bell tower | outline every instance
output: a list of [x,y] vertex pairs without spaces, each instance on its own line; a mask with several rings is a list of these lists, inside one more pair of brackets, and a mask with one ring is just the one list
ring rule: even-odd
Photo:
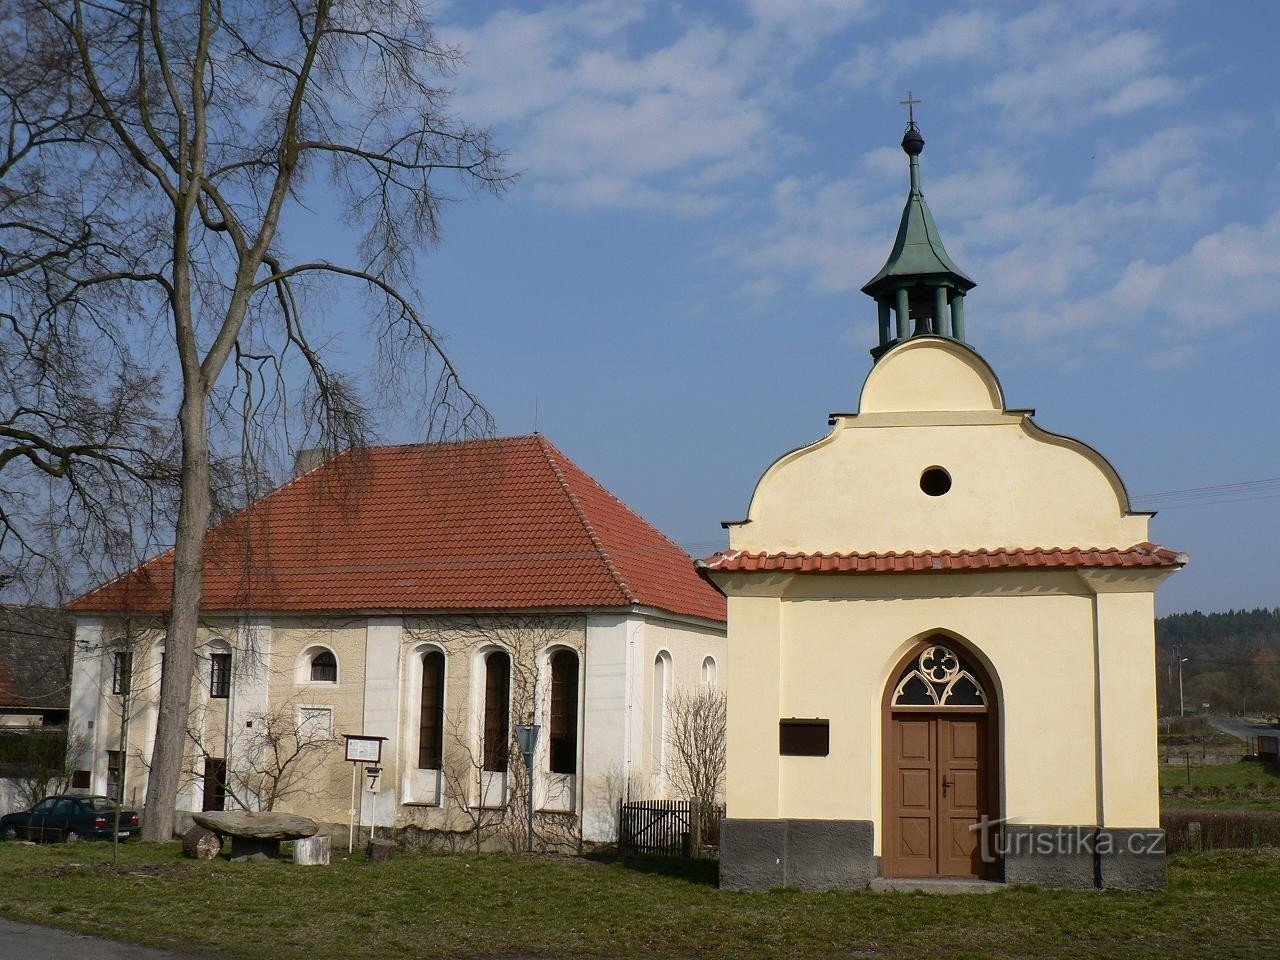
[[870,352],[875,360],[897,343],[914,336],[933,335],[965,342],[964,295],[976,285],[951,259],[947,253],[921,189],[919,160],[925,141],[914,119],[914,106],[921,103],[909,91],[907,100],[900,102],[909,108],[909,121],[901,143],[902,150],[909,156],[910,188],[892,251],[881,269],[861,290],[875,300],[878,307],[879,344]]

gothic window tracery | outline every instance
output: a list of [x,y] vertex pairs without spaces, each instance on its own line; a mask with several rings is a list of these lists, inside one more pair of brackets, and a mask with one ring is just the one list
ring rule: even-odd
[[972,708],[985,708],[988,702],[986,692],[969,662],[952,648],[940,643],[933,643],[925,648],[903,671],[899,677],[892,700],[892,706],[918,706]]

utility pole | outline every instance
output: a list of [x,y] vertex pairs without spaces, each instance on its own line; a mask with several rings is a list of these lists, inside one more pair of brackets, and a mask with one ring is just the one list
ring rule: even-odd
[[1183,692],[1183,669],[1182,665],[1191,658],[1180,657],[1180,651],[1179,649],[1178,670],[1179,700],[1180,708],[1180,716],[1185,716],[1185,704]]

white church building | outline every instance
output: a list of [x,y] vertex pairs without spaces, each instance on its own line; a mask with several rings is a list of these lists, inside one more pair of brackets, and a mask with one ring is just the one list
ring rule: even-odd
[[[724,596],[700,577],[685,552],[604,489],[541,435],[456,443],[378,447],[341,455],[300,475],[213,529],[207,539],[199,662],[192,692],[189,746],[178,810],[265,808],[292,811],[331,824],[347,824],[352,802],[352,765],[344,760],[343,735],[383,738],[377,781],[359,783],[355,814],[365,825],[416,829],[446,842],[471,843],[479,830],[493,844],[524,823],[524,764],[513,734],[517,724],[540,724],[533,799],[549,842],[613,840],[619,800],[663,798],[667,792],[667,703],[674,690],[718,681],[726,659]],[[142,803],[156,723],[164,619],[172,584],[172,553],[166,553],[71,604],[76,620],[70,723],[85,734],[83,752],[75,760],[77,787],[113,794],[123,776],[126,802]]]

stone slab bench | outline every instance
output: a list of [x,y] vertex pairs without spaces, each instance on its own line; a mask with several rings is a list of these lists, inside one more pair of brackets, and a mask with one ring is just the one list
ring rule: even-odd
[[280,857],[280,842],[304,839],[316,835],[319,826],[311,819],[288,813],[235,811],[206,811],[191,815],[196,823],[223,836],[230,836],[232,841],[230,857],[233,861],[261,855],[272,859]]

